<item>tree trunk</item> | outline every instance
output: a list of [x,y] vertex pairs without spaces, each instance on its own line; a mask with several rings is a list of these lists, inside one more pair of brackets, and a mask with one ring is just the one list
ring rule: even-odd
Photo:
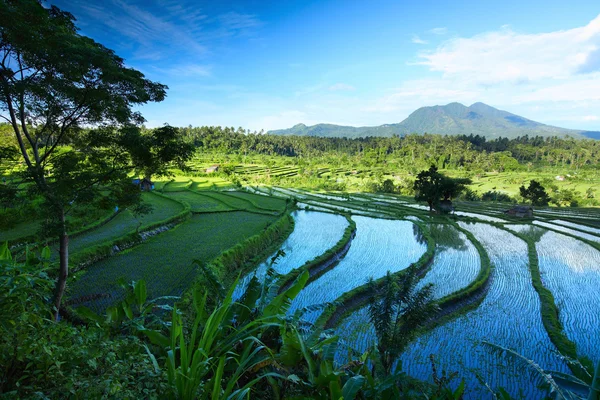
[[55,320],[59,319],[61,301],[65,291],[69,268],[68,259],[68,248],[69,238],[66,229],[66,222],[64,212],[61,210],[61,222],[62,224],[59,242],[59,253],[60,265],[58,278],[56,284],[54,304],[55,308]]

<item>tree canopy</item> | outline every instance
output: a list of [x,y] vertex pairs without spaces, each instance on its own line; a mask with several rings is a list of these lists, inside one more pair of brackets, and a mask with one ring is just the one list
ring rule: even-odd
[[432,165],[428,170],[421,171],[417,176],[414,184],[415,196],[415,200],[420,201],[426,201],[431,210],[436,209],[439,211],[440,200],[450,200],[456,196],[465,189],[465,185],[470,183],[470,179],[460,178],[452,178],[445,176],[438,171],[437,167]]
[[[55,7],[45,8],[36,0],[2,0],[0,4],[0,117],[9,123],[18,153],[25,166],[23,180],[34,185],[26,185],[31,194],[41,196],[47,216],[45,230],[50,236],[59,238],[60,269],[54,304],[58,313],[68,274],[68,213],[80,205],[94,203],[106,207],[117,205],[139,207],[140,193],[127,176],[133,171],[142,171],[146,174],[165,174],[171,161],[181,165],[192,156],[192,146],[183,141],[178,129],[166,126],[146,133],[139,126],[144,120],[141,114],[133,110],[134,105],[164,100],[167,86],[146,79],[142,73],[124,65],[124,61],[111,50],[89,38],[79,34],[72,15]],[[2,147],[15,149],[14,143]]]
[[540,183],[535,180],[531,180],[528,187],[522,186],[519,188],[520,194],[525,200],[529,201],[532,205],[539,206],[547,206],[550,200],[550,196],[546,192],[544,187]]

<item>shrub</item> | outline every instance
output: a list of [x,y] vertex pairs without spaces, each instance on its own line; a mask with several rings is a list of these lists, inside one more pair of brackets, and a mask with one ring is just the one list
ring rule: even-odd
[[505,193],[498,191],[487,191],[481,196],[481,200],[484,201],[510,202],[514,202],[516,200],[512,198],[512,197]]

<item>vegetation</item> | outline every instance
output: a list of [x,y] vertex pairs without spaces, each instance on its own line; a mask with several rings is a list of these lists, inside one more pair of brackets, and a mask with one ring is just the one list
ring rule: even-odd
[[[432,111],[467,120],[476,133],[492,122],[511,131],[511,137],[489,140],[482,136],[393,135],[394,125],[381,130],[389,137],[363,137],[364,129],[349,130],[356,139],[266,135],[220,127],[146,128],[136,106],[164,99],[167,87],[127,67],[115,53],[78,32],[73,15],[35,0],[0,0],[0,113],[6,122],[0,125],[0,397],[7,398],[368,399],[485,397],[489,388],[495,397],[598,397],[600,350],[596,290],[600,283],[600,212],[598,208],[600,142],[528,135],[555,129],[477,103],[468,108],[456,103]],[[509,202],[535,205],[534,215],[523,219],[506,213]],[[411,123],[432,123],[434,115],[427,108],[413,115]],[[332,126],[296,127],[299,132],[332,130]],[[497,356],[514,360],[506,368]],[[362,343],[347,339],[358,334]]]
[[[439,173],[437,167],[432,166],[426,171],[422,171],[418,174],[414,184],[415,196],[415,200],[420,201],[426,201],[431,211],[435,208],[438,212],[442,211],[440,204],[440,200],[447,202],[464,190],[466,185],[471,181],[467,179],[455,179],[449,178]],[[452,211],[445,208],[443,209],[447,212]]]
[[[73,16],[54,7],[45,8],[36,0],[22,1],[3,1],[0,5],[3,20],[0,43],[2,93],[0,107],[5,111],[18,145],[19,156],[25,164],[23,175],[26,191],[43,199],[41,206],[47,219],[44,229],[59,239],[59,252],[60,264],[54,300],[55,316],[59,318],[59,311],[69,271],[69,230],[67,215],[81,204],[93,204],[101,208],[136,206],[139,212],[140,193],[131,183],[128,174],[133,168],[163,174],[171,161],[181,164],[191,156],[192,147],[178,139],[178,129],[166,126],[145,134],[133,124],[144,121],[139,113],[132,111],[132,106],[164,99],[166,87],[146,79],[139,71],[124,67],[122,59],[110,50],[88,38],[77,33]],[[98,129],[82,129],[82,126],[98,126]],[[111,124],[119,127],[106,127]]]
[[519,187],[520,194],[525,200],[529,201],[532,205],[539,206],[547,206],[550,200],[550,198],[546,192],[544,188],[538,181],[532,180],[527,188],[523,186]]
[[[433,299],[433,284],[429,284],[417,290],[416,286],[418,282],[416,268],[413,266],[397,280],[388,272],[381,288],[377,289],[372,281],[370,283],[372,296],[369,301],[368,307],[370,320],[374,325],[377,338],[377,346],[384,375],[390,374],[395,363],[408,345],[416,335],[417,331],[430,320],[439,309]],[[375,296],[375,293],[380,293],[380,296]]]

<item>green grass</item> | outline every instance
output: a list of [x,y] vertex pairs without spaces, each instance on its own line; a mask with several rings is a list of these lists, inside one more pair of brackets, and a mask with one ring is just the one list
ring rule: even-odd
[[192,177],[192,184],[190,189],[195,190],[223,189],[233,187],[232,183],[221,178],[217,176],[205,176],[201,177]]
[[235,209],[222,202],[200,193],[188,190],[178,192],[171,192],[166,195],[176,200],[188,203],[191,207],[192,212],[208,212],[229,211]]
[[83,275],[72,287],[72,298],[96,294],[109,294],[112,298],[104,298],[87,305],[97,309],[105,308],[122,294],[116,283],[120,277],[127,281],[143,279],[147,281],[149,296],[154,297],[169,295],[181,295],[194,281],[198,267],[191,264],[195,258],[203,262],[208,262],[227,249],[260,232],[270,223],[274,221],[276,217],[243,212],[195,214],[190,219],[171,230],[156,236],[131,249],[105,259],[89,267]]
[[[109,222],[90,231],[71,238],[69,249],[70,255],[83,250],[120,237],[135,230],[139,226],[141,230],[148,226],[176,215],[184,209],[183,205],[173,200],[151,193],[143,193],[142,197],[145,202],[153,206],[153,211],[149,214],[137,217],[137,219],[129,210],[124,210]],[[54,256],[58,256],[57,252]]]
[[198,193],[200,193],[224,204],[234,209],[242,210],[259,213],[269,213],[269,211],[259,208],[247,199],[228,194],[229,192],[206,191],[202,191]]
[[0,242],[8,241],[10,242],[21,239],[21,238],[30,237],[38,233],[42,222],[41,220],[36,220],[34,221],[28,221],[20,223],[8,229],[2,229],[0,233]]
[[162,191],[166,192],[181,191],[185,190],[192,185],[192,181],[189,177],[183,176],[175,176],[162,187]]
[[248,201],[262,209],[272,210],[282,212],[286,207],[286,201],[278,198],[259,195],[247,192],[239,191],[234,191],[230,192],[226,192],[227,195],[237,197]]

